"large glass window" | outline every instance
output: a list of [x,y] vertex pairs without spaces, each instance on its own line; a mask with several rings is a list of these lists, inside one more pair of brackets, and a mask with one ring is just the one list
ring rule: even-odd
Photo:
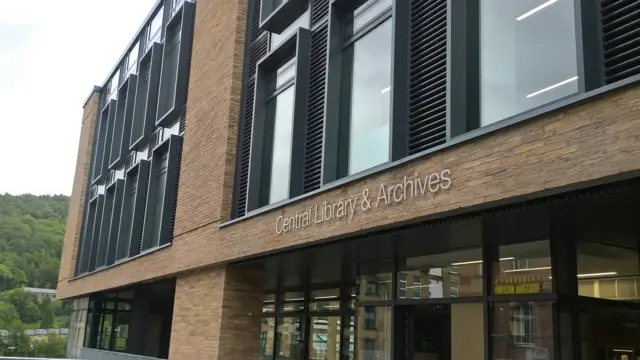
[[138,72],[137,71],[138,59],[139,47],[139,43],[136,42],[136,43],[128,55],[127,60],[127,74],[134,73]]
[[493,270],[494,280],[493,293],[496,295],[517,295],[547,293],[552,292],[552,276],[549,240],[542,240],[540,241],[528,242],[498,246],[499,259],[493,262]]
[[359,265],[359,275],[357,280],[358,284],[357,291],[357,301],[367,301],[390,300],[392,299],[392,278],[393,280],[392,270],[393,266],[391,261],[384,261],[379,263],[375,262],[363,263]]
[[278,359],[297,360],[304,360],[304,325],[302,319],[303,318],[293,317],[278,318],[276,349],[276,355]]
[[273,148],[271,174],[269,203],[272,203],[289,198],[289,187],[292,141],[293,117],[294,88],[292,85],[267,103],[267,109],[273,108],[274,118],[274,127]]
[[574,0],[481,0],[481,125],[487,125],[572,94],[578,92],[578,82]]
[[293,124],[294,120],[293,115],[295,88],[293,84],[295,75],[295,61],[292,61],[281,67],[272,78],[269,85],[272,89],[270,98],[266,101],[267,121],[273,123],[273,145],[271,157],[270,187],[269,194],[269,203],[272,203],[289,198],[289,191]]
[[552,360],[554,352],[553,311],[552,302],[513,302],[509,303],[492,303],[493,320],[492,335],[492,359],[545,359]]
[[392,307],[358,307],[356,315],[356,346],[357,360],[386,360],[391,359],[391,347],[392,321],[391,317]]
[[339,316],[330,316],[328,317],[311,317],[311,323],[309,349],[309,360],[340,360],[341,325]]
[[398,275],[398,299],[424,299],[449,297],[482,296],[483,292],[482,255],[482,249],[478,247],[444,253],[425,254],[420,256],[410,256],[400,261],[400,271]]
[[109,99],[117,99],[118,87],[119,89],[120,72],[121,71],[117,70],[114,75],[111,79],[109,85],[109,90],[110,92]]
[[273,357],[274,340],[275,318],[263,318],[262,320],[260,342],[260,351],[261,359],[272,359]]
[[348,174],[353,174],[389,161],[390,112],[392,40],[392,21],[388,20],[360,39],[346,49],[343,56],[347,63],[346,68],[351,69],[351,79],[345,78],[345,82],[351,80],[348,96],[350,96],[349,119],[349,141]]
[[640,298],[640,255],[637,249],[632,248],[592,242],[578,242],[576,246],[577,256],[577,276],[579,295],[583,296],[621,300],[636,300]]
[[160,39],[162,31],[162,25],[164,12],[164,8],[162,6],[147,27],[146,35],[145,48],[149,48],[154,42]]

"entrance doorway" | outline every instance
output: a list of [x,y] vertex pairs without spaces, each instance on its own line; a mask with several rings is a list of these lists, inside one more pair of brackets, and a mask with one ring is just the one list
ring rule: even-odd
[[401,345],[400,350],[398,355],[407,360],[451,360],[451,309],[449,304],[439,304],[435,305],[420,305],[401,307],[398,315],[399,325],[402,329],[399,340]]

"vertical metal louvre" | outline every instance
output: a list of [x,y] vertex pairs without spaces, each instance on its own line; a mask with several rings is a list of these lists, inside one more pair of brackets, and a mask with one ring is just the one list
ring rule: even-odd
[[640,0],[602,0],[600,4],[601,8],[601,16],[603,36],[603,44],[604,66],[605,79],[607,83],[612,83],[634,75],[640,74]]
[[169,229],[169,243],[173,242],[174,236],[175,224],[176,214],[178,195],[178,191],[180,179],[180,173],[182,156],[183,142],[183,138],[180,138],[178,143],[177,150],[177,158],[175,172],[175,186],[175,190],[173,194],[172,204],[171,209]]
[[312,27],[317,24],[321,23],[328,15],[329,11],[329,0],[313,0],[311,6],[311,25]]
[[142,188],[138,187],[137,191],[139,192],[142,191],[141,203],[140,218],[143,221],[140,221],[139,228],[132,232],[132,237],[131,241],[135,243],[135,253],[129,256],[133,256],[139,254],[142,250],[144,231],[144,221],[146,213],[146,207],[147,201],[150,176],[151,171],[147,171],[144,179],[140,179]]
[[250,155],[253,120],[253,110],[256,69],[258,61],[266,55],[268,51],[268,37],[266,32],[260,29],[259,25],[260,19],[260,8],[261,4],[260,0],[253,0],[251,3],[251,11],[249,15],[249,21],[251,41],[246,55],[248,58],[245,69],[244,84],[244,92],[240,117],[238,143],[239,160],[236,171],[236,186],[237,186],[234,203],[234,217],[242,217],[246,212],[249,174]]
[[[303,183],[303,192],[307,193],[320,188],[321,182],[322,159],[324,116],[324,106],[326,90],[326,85],[325,78],[327,58],[328,25],[324,25],[312,33],[311,38],[310,72],[309,83],[308,114],[308,119],[306,132],[305,151],[305,165]],[[314,1],[314,5],[317,3],[324,1]]]
[[446,142],[446,112],[447,40],[447,0],[411,0],[410,69],[409,88],[409,154],[414,154]]

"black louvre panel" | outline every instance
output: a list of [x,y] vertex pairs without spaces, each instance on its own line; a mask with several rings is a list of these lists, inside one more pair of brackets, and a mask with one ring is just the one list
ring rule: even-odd
[[[268,36],[263,36],[255,43],[251,45],[249,52],[249,57],[248,68],[247,79],[251,79],[247,82],[252,82],[255,77],[256,73],[256,68],[258,61],[264,57],[267,53],[268,49]],[[250,105],[253,106],[253,104]]]
[[409,155],[414,154],[444,143],[446,139],[446,106],[447,46],[447,0],[411,0],[411,35],[410,52],[409,135]]
[[240,162],[238,172],[238,181],[236,184],[237,188],[238,186],[236,204],[236,218],[244,215],[246,211],[248,184],[249,166],[251,143],[251,135],[252,129],[254,93],[255,86],[253,82],[250,82],[245,85],[245,104],[242,116],[244,121],[242,123],[243,127],[241,129],[242,134],[240,139],[241,143],[240,154]]
[[324,108],[326,87],[325,76],[326,72],[327,54],[328,26],[325,25],[312,33],[311,38],[310,72],[309,81],[308,118],[306,133],[305,150],[305,165],[303,183],[303,192],[306,193],[319,189],[321,184],[322,157],[324,117]]
[[172,204],[170,217],[169,232],[168,231],[169,237],[168,241],[169,243],[173,242],[174,236],[175,224],[177,204],[178,197],[178,193],[180,178],[180,174],[182,154],[183,144],[183,138],[180,138],[177,148],[177,158],[175,172],[175,189],[173,194]]
[[254,0],[250,2],[250,10],[248,26],[250,26],[251,42],[256,41],[264,32],[260,27],[261,0]]
[[603,36],[604,70],[606,83],[612,83],[635,75],[640,74],[640,0],[601,0],[601,13]]
[[328,15],[329,11],[329,0],[313,0],[311,6],[311,25],[312,27],[317,24],[321,23]]
[[150,177],[150,171],[147,171],[144,179],[141,179],[142,188],[138,187],[137,191],[142,191],[142,194],[140,204],[140,219],[142,219],[139,224],[139,228],[132,230],[132,235],[131,242],[135,244],[135,250],[134,254],[129,255],[132,256],[139,254],[142,250],[143,241],[144,227],[144,221],[146,214],[146,210],[147,199]]

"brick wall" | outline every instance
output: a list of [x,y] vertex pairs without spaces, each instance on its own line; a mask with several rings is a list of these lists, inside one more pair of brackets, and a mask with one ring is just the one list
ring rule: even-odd
[[76,259],[80,234],[84,215],[84,209],[87,181],[89,171],[94,129],[98,111],[98,103],[99,93],[94,91],[87,102],[84,106],[75,172],[70,202],[60,266],[58,281],[64,281],[73,276],[76,263]]
[[262,281],[261,275],[234,268],[221,266],[182,274],[177,279],[169,359],[255,359],[259,359],[259,339],[261,319],[262,295],[261,289]]

